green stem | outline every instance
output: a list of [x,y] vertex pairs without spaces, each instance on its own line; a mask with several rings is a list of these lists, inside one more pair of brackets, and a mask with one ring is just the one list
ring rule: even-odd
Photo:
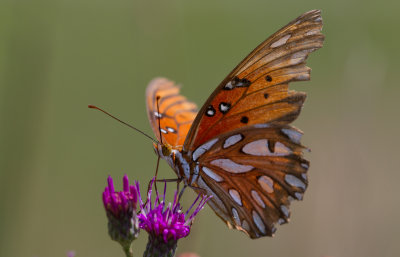
[[127,245],[122,245],[122,247],[126,256],[127,257],[133,257],[133,253],[132,244],[125,244]]

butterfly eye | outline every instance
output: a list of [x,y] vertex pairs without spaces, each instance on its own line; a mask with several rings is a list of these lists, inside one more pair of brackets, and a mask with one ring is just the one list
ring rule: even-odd
[[162,145],[162,154],[165,156],[169,156],[171,153],[171,149],[172,151],[171,147],[164,145]]

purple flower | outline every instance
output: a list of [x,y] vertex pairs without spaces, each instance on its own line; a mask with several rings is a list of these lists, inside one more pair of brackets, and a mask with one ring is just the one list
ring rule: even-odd
[[178,239],[185,237],[189,235],[192,223],[195,217],[204,206],[207,201],[212,197],[201,195],[201,199],[197,206],[191,214],[189,214],[191,210],[196,204],[200,198],[200,194],[196,199],[189,209],[185,212],[182,211],[182,207],[178,201],[178,191],[175,191],[173,203],[166,203],[166,182],[162,199],[157,191],[156,194],[156,198],[153,204],[151,200],[152,188],[155,179],[154,177],[150,183],[150,188],[147,195],[146,203],[143,203],[138,182],[136,182],[137,190],[139,197],[140,206],[139,223],[139,227],[147,231],[149,235],[149,242],[144,256],[171,256],[175,251]]
[[115,192],[113,181],[110,175],[107,180],[108,184],[103,193],[103,202],[106,212],[108,220],[108,231],[111,238],[121,244],[126,254],[132,250],[130,248],[133,240],[137,238],[139,232],[136,205],[137,207],[137,193],[135,185],[129,185],[129,181],[127,175],[124,175],[123,180],[123,191]]
[[110,175],[107,180],[108,184],[103,193],[103,203],[105,208],[107,212],[111,212],[115,217],[119,217],[124,215],[129,212],[131,212],[134,208],[136,211],[137,197],[137,193],[135,185],[129,185],[129,180],[127,176],[128,175],[124,175],[123,180],[123,191],[115,192],[113,181]]

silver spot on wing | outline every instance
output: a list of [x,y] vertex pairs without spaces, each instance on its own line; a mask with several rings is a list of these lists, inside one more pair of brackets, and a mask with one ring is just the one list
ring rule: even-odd
[[243,139],[243,136],[241,134],[238,134],[231,136],[227,138],[224,142],[223,148],[225,149],[233,145],[234,145],[239,142]]
[[264,175],[258,178],[258,182],[265,192],[266,191],[268,193],[272,193],[274,191],[273,186],[273,180],[269,177]]
[[261,218],[257,212],[255,211],[252,212],[253,220],[255,224],[262,234],[265,234],[266,232],[265,224],[263,222]]
[[212,179],[217,182],[219,182],[223,181],[223,178],[217,174],[212,170],[206,167],[203,167],[202,169],[205,174]]
[[241,224],[239,215],[236,209],[234,208],[232,208],[232,214],[234,219],[236,223],[236,225],[239,225],[240,227]]
[[224,114],[228,112],[231,107],[231,104],[229,103],[221,102],[219,105],[219,110],[222,111],[220,112]]
[[218,138],[215,138],[198,147],[193,153],[192,157],[193,161],[197,161],[199,157],[211,148],[218,140]]
[[291,153],[291,150],[280,142],[276,142],[275,145],[274,150],[276,150],[272,153],[269,149],[268,144],[269,143],[267,139],[261,139],[254,141],[247,144],[242,148],[242,151],[247,154],[255,156],[285,156]]
[[306,163],[301,163],[301,165],[304,169],[308,169],[309,167],[310,166]]
[[229,189],[229,193],[232,198],[235,202],[241,206],[242,206],[242,203],[240,194],[237,190],[233,189]]
[[302,194],[298,192],[297,193],[296,191],[295,196],[298,200],[302,200],[303,198],[303,194]]
[[288,218],[289,216],[289,212],[288,208],[284,205],[281,205],[280,208],[284,215]]
[[276,142],[275,146],[275,150],[273,155],[278,156],[284,156],[289,155],[292,151],[287,147],[283,144],[279,142]]
[[229,81],[224,87],[225,90],[230,90],[234,88],[234,86],[233,86],[231,81]]
[[300,142],[301,136],[302,138],[302,133],[293,129],[284,128],[280,130],[287,136],[295,143],[299,144]]
[[241,225],[244,230],[249,231],[250,231],[250,227],[247,221],[245,220],[243,220],[242,223],[242,225]]
[[270,47],[273,48],[275,48],[280,46],[286,43],[291,36],[289,33],[288,35],[286,35],[282,37],[278,40],[273,43],[272,43]]
[[244,165],[236,163],[229,159],[216,159],[210,162],[210,163],[215,166],[219,167],[225,170],[226,171],[233,173],[244,173],[254,169],[254,167],[250,165]]
[[251,193],[252,197],[257,203],[260,207],[265,208],[265,204],[261,197],[260,196],[257,192],[258,191],[252,190]]
[[290,185],[294,187],[300,188],[304,190],[306,189],[306,185],[298,178],[295,176],[290,174],[286,174],[285,177],[285,181]]

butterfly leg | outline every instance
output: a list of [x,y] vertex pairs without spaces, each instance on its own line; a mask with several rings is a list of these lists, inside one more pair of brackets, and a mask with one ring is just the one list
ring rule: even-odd
[[188,185],[184,185],[184,186],[180,192],[179,195],[178,200],[179,202],[181,198],[183,194],[183,193],[185,190],[187,186]]
[[205,197],[207,195],[207,191],[205,189],[198,187],[189,185],[187,185],[195,191],[201,191],[201,195],[202,193]]
[[[158,154],[157,162],[156,166],[155,179],[156,180],[154,184],[155,184],[155,188],[156,192],[158,192],[157,185],[157,178],[159,166],[160,157]],[[160,202],[159,203],[160,205]]]
[[174,178],[172,179],[160,179],[154,180],[157,182],[180,182],[183,180],[179,178]]
[[172,179],[161,179],[155,180],[156,184],[158,182],[177,182],[177,191],[179,191],[179,185],[182,180],[181,178],[174,178]]
[[184,186],[181,191],[179,195],[178,201],[179,201],[183,194],[184,190],[188,187],[189,187],[196,191],[201,191],[201,194],[205,196],[207,195],[207,191],[205,189],[189,185],[184,185]]

